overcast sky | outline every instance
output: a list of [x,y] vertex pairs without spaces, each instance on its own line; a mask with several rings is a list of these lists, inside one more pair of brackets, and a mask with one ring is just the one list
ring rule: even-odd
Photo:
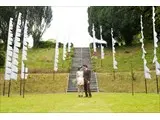
[[75,47],[79,47],[88,46],[89,41],[88,36],[89,38],[88,31],[88,19],[87,8],[89,7],[52,7],[53,13],[53,19],[51,23],[51,26],[47,29],[42,38],[46,40],[52,38],[62,42],[63,41],[69,41],[73,42]]

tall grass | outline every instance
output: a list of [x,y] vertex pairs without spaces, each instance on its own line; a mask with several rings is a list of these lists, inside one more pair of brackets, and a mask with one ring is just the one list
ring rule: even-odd
[[[68,73],[56,73],[54,77],[53,74],[50,74],[42,73],[40,74],[29,74],[29,76],[25,83],[25,93],[60,93],[58,92],[63,93],[65,93],[67,88],[68,77]],[[15,81],[13,80],[11,84],[11,94],[19,94],[20,88],[20,79],[19,76],[17,81]],[[2,94],[3,88],[3,76],[0,76],[0,85],[1,89],[0,90],[0,94]],[[6,81],[6,85],[5,90],[6,88],[6,93],[7,95],[8,87],[8,81]]]
[[[137,44],[139,45],[136,45],[128,47],[122,46],[123,47],[118,47],[116,48],[116,52],[115,57],[116,55],[116,60],[118,63],[118,70],[116,71],[125,72],[129,72],[131,69],[131,62],[134,71],[143,71],[143,64],[142,55],[141,44]],[[105,57],[102,61],[102,67],[101,64],[100,53],[100,49],[97,50],[97,57],[92,57],[92,62],[93,70],[97,72],[112,72],[113,70],[112,52],[111,49],[107,48],[103,50],[106,52],[105,53]],[[152,63],[154,55],[153,52],[153,44],[151,43],[145,43],[145,48],[147,53],[146,55],[147,65],[150,69],[151,70],[155,70],[155,65]],[[158,60],[160,63],[160,47],[158,47],[157,50],[157,54]],[[160,42],[159,45],[160,46]]]
[[[32,73],[49,73],[53,72],[54,63],[54,59],[55,49],[53,48],[32,48],[34,49],[29,49],[28,52],[26,64],[29,69],[29,72]],[[71,49],[71,53],[66,55],[67,56],[65,61],[62,60],[63,50],[62,48],[59,48],[59,59],[58,68],[58,72],[69,72],[70,67],[72,62],[73,52],[73,48]],[[20,72],[21,64],[21,53],[20,51],[19,58],[19,63],[18,68],[19,66],[19,70]],[[0,73],[4,73],[4,68],[0,68]]]
[[[107,93],[114,92],[119,92],[132,93],[132,80],[131,73],[127,72],[116,72],[115,75],[115,79],[114,81],[113,73],[97,73],[98,82],[99,86],[99,90],[103,92],[109,92]],[[135,80],[133,82],[133,92],[136,93],[145,93],[145,86],[144,73],[142,72],[135,72],[134,74]],[[157,93],[157,86],[155,78],[155,73],[153,72],[150,74],[152,75],[152,79],[151,80],[147,80],[147,92],[150,93]],[[160,85],[159,83],[159,87],[160,89]],[[160,77],[158,78],[160,79]],[[160,82],[160,80],[158,81]]]

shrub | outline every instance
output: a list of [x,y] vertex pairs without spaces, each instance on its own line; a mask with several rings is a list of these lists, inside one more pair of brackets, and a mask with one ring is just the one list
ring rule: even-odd
[[50,41],[40,41],[38,45],[38,48],[54,48],[55,47],[55,43],[54,43]]
[[4,51],[0,51],[0,67],[3,67],[5,63],[5,52]]

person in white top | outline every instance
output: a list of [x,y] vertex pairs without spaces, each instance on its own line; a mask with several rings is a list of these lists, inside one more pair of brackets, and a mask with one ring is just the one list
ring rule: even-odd
[[84,83],[83,72],[82,67],[79,67],[77,72],[76,73],[76,78],[78,91],[78,97],[83,97],[83,93]]

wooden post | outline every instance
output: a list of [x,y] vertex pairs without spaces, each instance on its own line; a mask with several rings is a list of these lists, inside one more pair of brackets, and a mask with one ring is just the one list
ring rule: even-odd
[[4,79],[3,90],[3,96],[5,96],[5,81]]
[[22,95],[22,77],[20,80],[20,95]]
[[158,76],[156,74],[156,80],[157,90],[157,94],[159,94],[159,87]]
[[101,61],[101,68],[103,66],[102,63],[102,58]]
[[64,65],[64,60],[62,60],[62,69]]
[[113,80],[117,79],[115,77],[115,69],[113,69]]
[[146,95],[148,93],[147,88],[147,81],[145,77],[145,89]]
[[25,82],[26,80],[24,78],[23,83],[23,97],[24,99],[25,91]]
[[134,76],[133,72],[132,61],[131,63],[131,71],[132,83],[132,97],[134,94]]
[[55,71],[53,69],[53,80],[55,80]]
[[26,64],[24,64],[24,72],[23,85],[23,97],[24,99],[25,89],[25,82],[26,70]]
[[8,91],[8,97],[10,97],[10,93],[11,85],[11,80],[9,80],[9,84]]

